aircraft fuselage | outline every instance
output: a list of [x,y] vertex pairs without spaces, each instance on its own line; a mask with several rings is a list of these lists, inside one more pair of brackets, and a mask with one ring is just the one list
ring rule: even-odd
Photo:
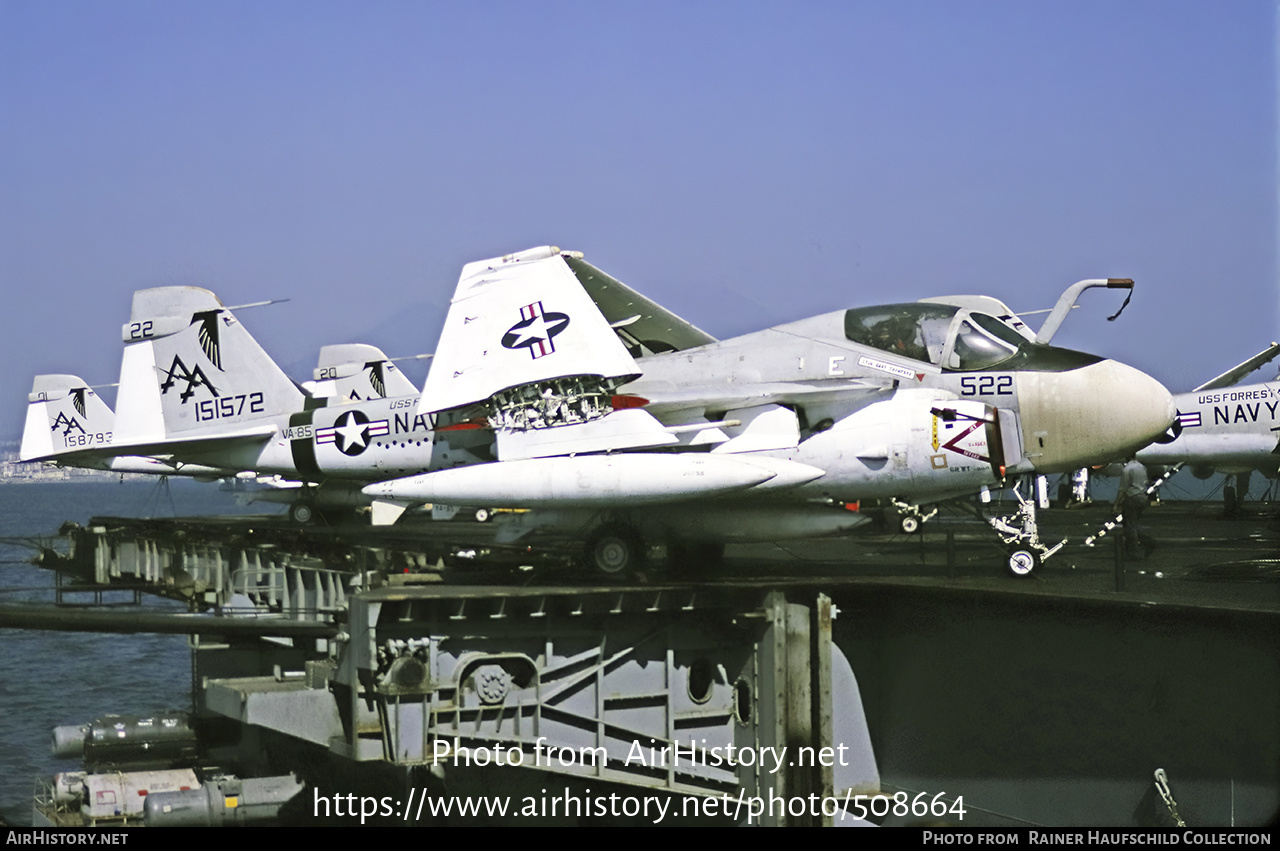
[[417,413],[417,395],[314,408],[275,419],[276,432],[263,443],[236,449],[220,448],[203,456],[198,452],[188,454],[186,458],[231,470],[251,470],[314,483],[334,479],[368,482],[442,469],[492,459],[487,446],[492,434],[466,430],[436,431],[434,417]]
[[[929,470],[955,474],[956,490],[972,490],[980,468],[1006,466],[1010,472],[1063,472],[1085,464],[1126,457],[1165,429],[1173,416],[1169,394],[1160,384],[1139,371],[1110,360],[1025,340],[1007,328],[977,338],[994,349],[988,357],[963,348],[962,334],[976,326],[970,313],[931,305],[917,310],[926,316],[905,340],[884,339],[875,347],[849,339],[851,323],[869,312],[898,306],[827,314],[701,347],[642,358],[643,377],[625,387],[626,392],[657,400],[656,409],[675,417],[696,412],[680,400],[704,398],[703,411],[711,417],[719,416],[727,404],[740,408],[753,394],[795,409],[801,423],[801,442],[787,457],[828,469],[828,477],[805,487],[813,491],[839,477],[842,446],[858,451],[887,441],[907,452],[908,445],[931,457]],[[940,453],[932,410],[953,407],[955,402],[975,402],[1007,413],[1001,423],[1003,454],[973,446],[970,453]],[[886,436],[878,441],[865,430],[848,432],[846,441],[832,440],[815,426],[830,423],[835,434],[842,423],[878,419],[868,411],[895,402],[903,413],[882,415]],[[925,420],[911,423],[910,398]],[[912,428],[929,435],[927,441],[912,437]],[[721,402],[737,393],[738,402]],[[988,326],[999,321],[985,316]]]
[[1180,432],[1172,442],[1153,444],[1138,453],[1138,459],[1145,464],[1166,466],[1181,462],[1189,465],[1204,476],[1212,472],[1239,473],[1255,470],[1274,476],[1280,469],[1280,381],[1177,394],[1174,398]]

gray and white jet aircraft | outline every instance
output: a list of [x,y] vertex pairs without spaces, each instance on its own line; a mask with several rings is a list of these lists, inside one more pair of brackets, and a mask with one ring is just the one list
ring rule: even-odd
[[[405,506],[424,502],[534,508],[524,519],[532,526],[553,525],[586,540],[588,559],[605,572],[623,573],[641,561],[650,541],[666,541],[672,549],[711,558],[729,540],[768,540],[842,531],[865,519],[844,506],[863,498],[892,498],[910,509],[1000,483],[1013,473],[1057,471],[1125,457],[1166,430],[1174,418],[1171,396],[1152,378],[1113,361],[1048,345],[1081,290],[1094,286],[1131,287],[1128,281],[1088,281],[1070,288],[1037,336],[994,298],[967,296],[836,312],[720,342],[589,265],[578,254],[547,247],[465,266],[423,394],[338,404],[306,394],[287,378],[214,295],[199,288],[175,287],[138,291],[126,327],[114,445],[80,453],[154,456],[229,472],[250,471],[318,484],[295,506],[300,520],[320,494],[330,503],[374,501],[374,520],[392,520]],[[1024,574],[1053,551],[1038,540],[1032,508],[1017,528],[1004,523],[1012,570]]]
[[[838,530],[838,508],[860,499],[889,498],[909,507],[974,492],[1014,474],[1073,470],[1081,459],[1120,459],[1164,432],[1173,420],[1172,397],[1157,381],[1121,363],[1048,345],[1079,293],[1090,287],[1132,288],[1131,281],[1085,281],[1069,289],[1036,335],[995,298],[964,296],[835,312],[719,342],[584,262],[580,254],[545,247],[464,267],[417,414],[485,422],[493,431],[495,461],[382,481],[364,489],[379,500],[520,506],[537,509],[521,519],[536,527],[540,513],[586,537],[589,559],[606,571],[624,571],[642,559],[647,539],[664,539],[678,547],[736,540],[776,540],[795,530]],[[1011,569],[1024,574],[1051,551],[1036,536],[1033,506],[1016,530],[1005,522]]]
[[[55,465],[133,473],[151,473],[162,475],[218,476],[219,469],[170,463],[163,458],[132,456],[108,456],[79,450],[101,449],[114,443],[115,414],[93,387],[76,375],[41,375],[34,378],[19,456],[20,461],[42,461]],[[418,390],[379,348],[363,344],[341,344],[322,347],[313,380],[303,385],[309,395],[336,404],[394,396],[415,396]]]
[[[75,376],[37,376],[30,398],[19,459],[62,466],[212,479],[235,476],[244,485],[261,484],[257,499],[290,503],[291,517],[309,523],[317,509],[369,504],[358,490],[369,478],[350,483],[331,476],[299,476],[297,465],[276,465],[270,469],[247,467],[242,463],[274,429],[263,416],[270,404],[280,412],[297,412],[306,420],[314,408],[334,408],[330,419],[341,422],[342,406],[363,402],[375,416],[387,406],[377,404],[388,396],[402,398],[398,410],[411,409],[419,391],[380,349],[359,343],[322,347],[313,379],[301,391],[250,338],[210,292],[198,288],[178,287],[138,292],[135,298],[138,320],[125,325],[124,385],[117,395],[125,415],[119,427],[114,413],[90,386]],[[208,404],[192,416],[220,423],[234,419],[255,423],[256,431],[226,435],[217,428],[190,429],[190,417],[182,417],[186,404],[198,405],[197,390],[209,394]],[[154,329],[180,326],[191,333],[182,343],[171,339],[168,366],[145,367],[150,339],[170,336]],[[328,458],[334,448],[346,459],[347,441],[330,431],[322,433],[318,452],[303,452],[304,463],[313,454],[336,468],[350,465]],[[235,367],[222,363],[221,350],[229,339],[242,358]],[[183,319],[163,316],[169,309],[192,312]],[[167,409],[158,401],[173,393],[179,401]],[[228,394],[227,390],[252,387],[248,393]],[[222,315],[222,326],[210,319]]]

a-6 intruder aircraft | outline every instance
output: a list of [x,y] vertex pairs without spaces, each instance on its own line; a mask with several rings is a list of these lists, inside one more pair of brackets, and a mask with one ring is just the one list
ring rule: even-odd
[[317,508],[367,506],[371,500],[359,491],[368,482],[447,466],[492,460],[492,434],[467,423],[451,424],[447,417],[434,420],[417,415],[418,393],[378,349],[360,346],[325,347],[312,396],[284,374],[215,294],[198,287],[163,287],[135,292],[130,320],[122,329],[124,345],[113,435],[109,442],[51,452],[33,442],[22,458],[77,466],[101,466],[107,458],[124,455],[156,458],[173,469],[195,464],[221,475],[254,474],[287,489],[297,481],[310,486],[296,488],[289,514],[297,520],[309,523]]
[[[1188,467],[1197,478],[1206,479],[1217,472],[1237,475],[1237,500],[1242,500],[1248,489],[1248,476],[1256,470],[1273,479],[1280,471],[1280,377],[1273,381],[1247,385],[1235,385],[1239,379],[1274,359],[1280,352],[1280,345],[1273,343],[1268,348],[1236,367],[1189,392],[1174,396],[1177,419],[1174,425],[1172,439],[1163,439],[1138,452],[1137,459],[1147,467],[1170,467],[1178,463]],[[1240,507],[1227,499],[1229,510]]]
[[[132,456],[108,456],[80,450],[98,449],[115,444],[115,414],[88,383],[74,375],[41,375],[34,378],[19,456],[21,461],[44,461],[52,464],[131,473],[151,473],[162,475],[219,476],[219,469],[179,463],[169,463],[163,458]],[[378,347],[362,344],[341,344],[322,347],[312,381],[303,385],[308,394],[334,404],[393,396],[415,396],[419,391]]]
[[[860,498],[891,497],[910,508],[996,484],[1009,472],[1050,472],[1120,458],[1164,432],[1172,420],[1171,397],[1156,381],[1121,364],[1047,345],[1081,289],[1130,282],[1084,282],[1069,289],[1037,336],[993,298],[964,297],[838,312],[720,343],[570,254],[546,248],[466,266],[424,394],[331,406],[305,395],[277,367],[211,292],[195,288],[164,288],[136,293],[122,366],[114,454],[155,455],[232,472],[248,470],[318,483],[328,502],[356,501],[362,484],[381,520],[416,502],[532,507],[534,523],[574,524],[597,568],[620,573],[640,562],[651,539],[711,556],[727,540],[768,540],[844,530],[862,519],[842,506]],[[1025,513],[1020,530],[1004,523],[1014,571],[1027,572],[1050,550],[1035,535],[1034,514]]]
[[[346,487],[339,481],[322,490],[315,483],[279,475],[257,475],[257,470],[246,470],[228,451],[241,454],[243,437],[220,441],[215,438],[184,439],[180,429],[158,441],[138,432],[145,420],[150,376],[135,372],[121,396],[132,419],[121,432],[113,412],[90,385],[74,375],[37,375],[31,392],[19,460],[118,472],[189,476],[211,480],[234,475],[243,482],[254,479],[263,486],[256,499],[291,503],[291,516],[309,522],[318,506],[368,505],[358,489],[368,478]],[[248,357],[248,363],[266,364],[266,374],[277,380],[274,386],[290,388],[282,394],[285,411],[300,403],[308,407],[337,406],[391,396],[412,399],[401,406],[411,408],[419,391],[379,348],[362,344],[341,344],[322,347],[312,381],[306,383],[304,395],[286,377],[282,383],[274,364],[259,349]],[[198,347],[185,355],[193,365],[188,375],[199,383],[203,370],[218,375],[214,362],[201,367],[197,359],[206,346],[220,361],[221,333],[206,324],[207,312],[190,320]],[[167,288],[138,294],[142,302],[159,297],[189,299],[192,310],[208,308],[213,294],[194,288]],[[125,340],[150,334],[149,319],[125,326]],[[181,354],[172,364],[175,379],[182,380]],[[193,459],[209,456],[212,466]],[[230,309],[219,307],[218,311],[230,318]],[[259,406],[255,396],[249,407]]]
[[[1137,370],[1103,358],[1050,346],[1049,341],[1082,290],[1092,287],[1132,288],[1131,280],[1085,281],[1067,290],[1037,336],[995,298],[964,296],[835,312],[719,342],[584,262],[580,254],[547,247],[464,267],[417,413],[492,428],[494,461],[381,481],[364,489],[378,500],[520,506],[536,510],[523,521],[578,529],[597,568],[623,572],[644,557],[646,540],[662,537],[677,548],[735,540],[767,540],[840,528],[835,506],[866,498],[890,498],[907,508],[976,491],[1015,473],[1056,473],[1080,466],[1080,459],[1121,459],[1166,431],[1174,417],[1171,396],[1159,383]],[[1023,574],[1051,552],[1036,535],[1033,505],[1024,502],[1020,527],[997,520],[1011,546],[1009,567]]]

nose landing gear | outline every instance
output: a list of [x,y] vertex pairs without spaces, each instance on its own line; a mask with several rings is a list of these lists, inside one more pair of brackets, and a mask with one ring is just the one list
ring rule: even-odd
[[1036,503],[1034,499],[1025,499],[1016,485],[1012,490],[1019,503],[1019,507],[1015,513],[1002,517],[989,518],[988,522],[1008,547],[1007,567],[1013,575],[1021,577],[1031,574],[1035,568],[1058,552],[1066,543],[1066,538],[1051,548],[1040,540],[1036,519]]

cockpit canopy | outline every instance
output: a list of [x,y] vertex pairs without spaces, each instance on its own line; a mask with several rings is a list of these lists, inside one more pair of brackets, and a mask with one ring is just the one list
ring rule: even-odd
[[932,303],[904,303],[846,310],[844,322],[846,339],[900,357],[926,362],[947,370],[968,371],[989,369],[1005,363],[1005,369],[1018,368],[1012,362],[1018,354],[1017,362],[1027,361],[1032,355],[1032,349],[1050,349],[1033,343],[1001,320],[988,314],[951,305]]

